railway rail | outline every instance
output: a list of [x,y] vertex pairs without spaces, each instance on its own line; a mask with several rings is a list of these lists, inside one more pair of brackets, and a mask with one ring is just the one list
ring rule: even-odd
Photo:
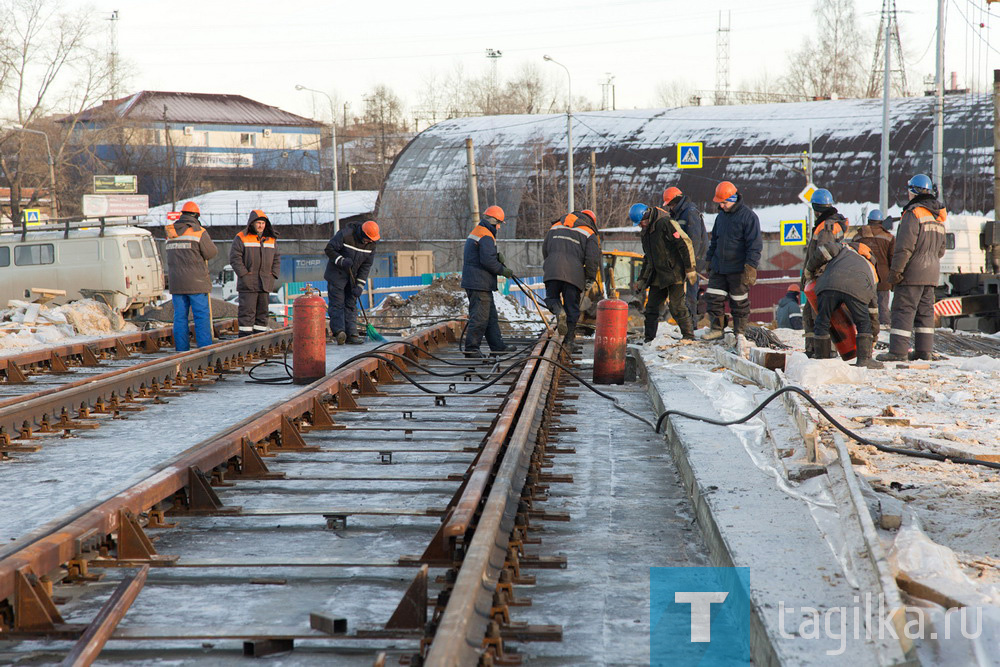
[[[47,639],[45,651],[77,664],[151,655],[204,654],[204,645],[236,642],[248,656],[296,649],[296,656],[356,660],[358,664],[383,664],[389,655],[415,656],[427,664],[454,665],[513,658],[508,642],[560,640],[562,627],[512,622],[510,609],[526,602],[514,595],[514,586],[535,581],[527,570],[566,568],[565,558],[531,554],[533,525],[569,520],[566,513],[542,509],[548,487],[567,480],[549,471],[554,456],[566,450],[549,442],[549,431],[565,397],[559,368],[543,359],[557,359],[561,347],[542,336],[509,358],[470,365],[455,345],[461,324],[444,323],[362,355],[282,402],[215,435],[149,471],[123,492],[97,499],[0,548],[0,643]],[[196,366],[217,373],[239,356],[223,349],[243,340],[216,346],[169,377],[198,381]],[[128,371],[116,380],[118,396],[144,381],[147,387],[176,360],[171,358]],[[44,424],[63,408],[41,396],[15,416],[0,412],[6,426],[18,420]],[[270,624],[253,625],[249,609],[275,608]],[[281,332],[268,334],[271,351],[284,345]],[[420,387],[401,382],[405,371]],[[515,369],[498,379],[498,371],[513,364]],[[86,390],[90,383],[57,394]]]

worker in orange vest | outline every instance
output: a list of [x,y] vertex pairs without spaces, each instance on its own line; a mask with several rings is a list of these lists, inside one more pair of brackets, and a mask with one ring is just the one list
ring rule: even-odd
[[276,245],[276,236],[266,215],[262,210],[254,209],[249,215],[247,227],[239,232],[233,241],[230,249],[229,262],[238,278],[237,287],[239,302],[238,316],[239,334],[242,337],[268,330],[268,305],[270,293],[274,291],[276,281],[279,276],[280,260]]
[[198,347],[205,347],[212,344],[211,318],[209,304],[211,285],[207,262],[215,257],[218,251],[208,232],[200,224],[200,207],[194,201],[187,201],[182,208],[182,214],[178,220],[166,226],[166,256],[168,288],[172,295],[175,350],[179,352],[190,350],[190,339],[188,314],[189,309],[194,320],[195,336]]

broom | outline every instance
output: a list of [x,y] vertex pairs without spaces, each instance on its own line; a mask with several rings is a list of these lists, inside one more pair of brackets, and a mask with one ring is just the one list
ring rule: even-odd
[[[357,297],[357,302],[366,323],[366,336],[369,341],[376,342],[386,342],[386,340],[374,327],[370,322],[365,308],[362,303],[360,296]],[[353,271],[349,269],[349,273],[352,283],[352,290],[354,285],[356,282],[354,276]]]

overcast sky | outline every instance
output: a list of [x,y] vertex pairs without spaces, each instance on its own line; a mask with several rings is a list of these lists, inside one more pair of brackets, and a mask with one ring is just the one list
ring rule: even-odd
[[[240,94],[299,114],[328,116],[326,99],[293,89],[296,83],[329,92],[359,111],[362,95],[377,83],[387,84],[413,108],[429,72],[444,74],[459,64],[471,75],[487,69],[486,48],[503,51],[498,67],[502,77],[524,62],[536,62],[556,81],[565,81],[564,71],[541,58],[547,53],[571,69],[574,93],[600,102],[600,83],[609,71],[615,78],[617,108],[653,107],[655,84],[680,77],[705,90],[715,87],[716,30],[720,11],[731,11],[731,89],[766,70],[772,78],[784,72],[790,52],[798,47],[804,34],[814,34],[810,0],[509,0],[505,2],[434,0],[430,2],[317,0],[104,0],[90,3],[99,19],[118,9],[119,54],[135,69],[128,89]],[[991,23],[985,0],[948,0],[947,71],[958,70],[961,86],[968,74],[991,82],[990,70],[1000,65],[998,53],[982,46],[991,25],[1000,34],[1000,21]],[[934,71],[935,0],[899,0],[902,40],[910,58],[909,76],[918,80]],[[861,22],[869,41],[846,48],[864,48],[866,55],[874,42],[881,0],[856,0]],[[985,19],[987,28],[971,30],[959,11],[976,24]]]

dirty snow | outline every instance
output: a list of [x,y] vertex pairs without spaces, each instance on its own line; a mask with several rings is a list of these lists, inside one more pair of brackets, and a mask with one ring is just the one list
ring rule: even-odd
[[107,305],[91,299],[83,299],[60,306],[39,305],[11,299],[6,308],[0,311],[0,357],[42,347],[61,345],[110,336],[114,334],[139,331],[135,325],[127,322]]

